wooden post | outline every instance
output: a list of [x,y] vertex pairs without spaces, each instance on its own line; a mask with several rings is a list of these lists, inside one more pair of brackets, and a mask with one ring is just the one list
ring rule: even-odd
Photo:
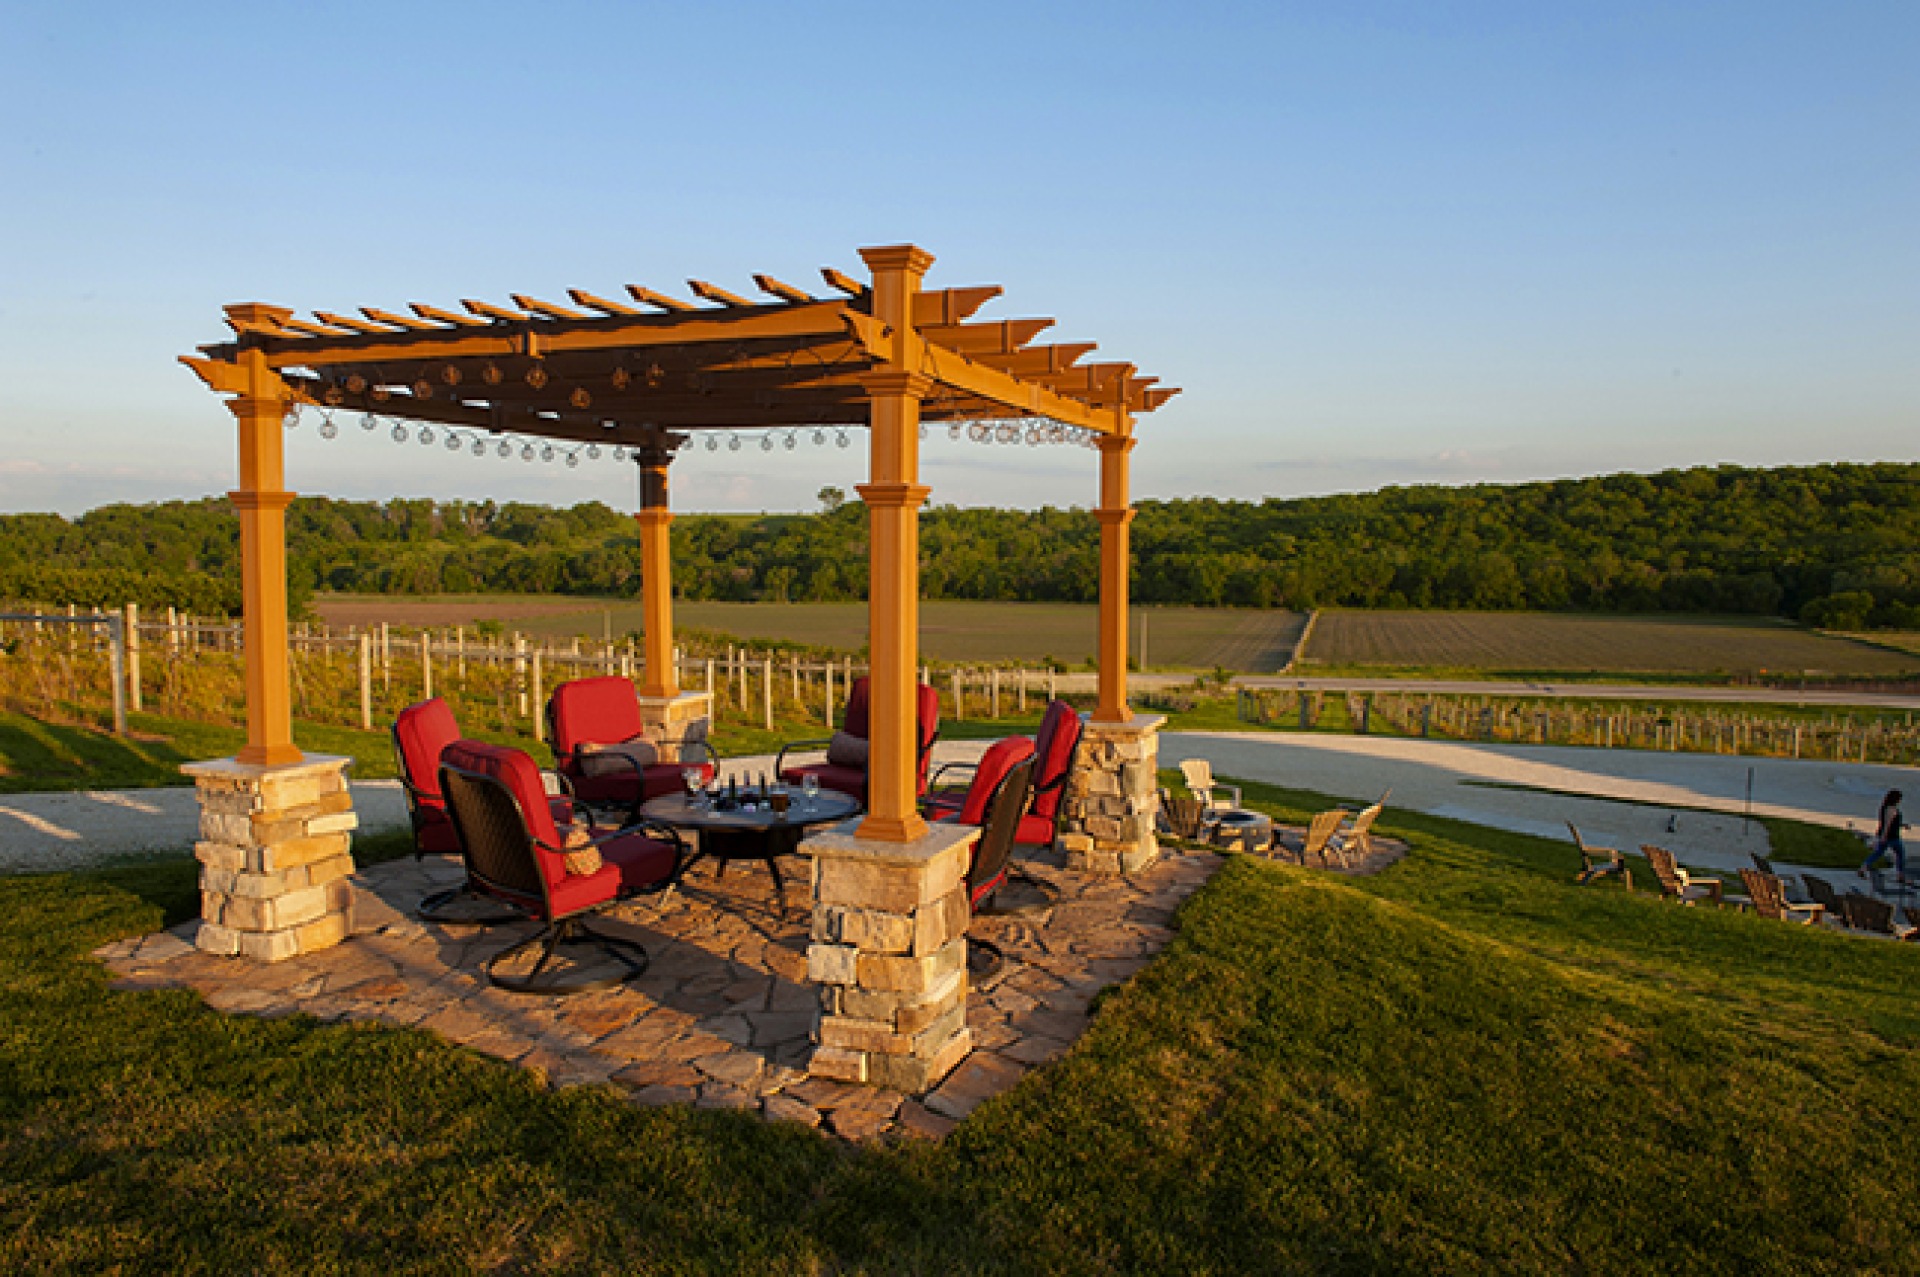
[[669,505],[668,469],[674,453],[664,448],[643,450],[635,456],[640,476],[640,509],[636,514],[642,545],[643,627],[645,647],[645,673],[639,692],[644,697],[665,699],[677,696],[680,692],[674,659],[670,538],[669,527],[673,518]]
[[1027,710],[1028,672],[1023,668],[1018,671],[1018,683],[1017,687],[1018,705],[1018,712],[1023,716]]
[[544,708],[543,664],[544,644],[542,649],[535,649],[531,658],[532,703],[534,708],[532,715],[533,733],[535,740],[544,742],[546,738]]
[[127,730],[126,715],[127,698],[126,691],[126,632],[123,616],[108,614],[107,623],[110,657],[110,681],[112,685],[113,732],[119,736],[124,736]]
[[170,605],[167,610],[168,648],[170,657],[178,653],[180,645],[180,625],[179,614],[174,606]]
[[526,678],[528,670],[526,640],[524,635],[516,631],[513,636],[514,654],[513,672],[517,698],[518,718],[525,719],[529,714],[529,698]]
[[423,699],[430,699],[434,696],[430,632],[423,630],[420,637],[420,651],[422,670]]
[[141,673],[139,625],[139,609],[137,603],[129,602],[124,607],[123,626],[125,637],[126,673],[126,685],[129,708],[134,712],[140,712],[143,708]]
[[[257,348],[240,350],[234,359],[245,385],[228,405],[239,426],[239,488],[229,495],[239,513],[249,741],[236,757],[243,764],[269,766],[300,762],[304,756],[292,740],[288,656],[285,539],[285,511],[294,495],[284,489],[284,414],[292,392]],[[288,312],[254,303],[226,307],[229,324],[241,335],[267,327]]]
[[823,662],[824,680],[823,720],[826,728],[829,732],[833,731],[835,710],[833,679],[834,668],[831,662]]
[[456,663],[457,676],[464,689],[467,674],[465,634],[463,626],[457,626],[455,631]]
[[390,694],[391,688],[391,637],[389,623],[381,621],[379,631],[379,654],[383,695]]
[[792,687],[792,698],[797,706],[803,705],[803,702],[799,661],[797,656],[790,656],[790,668]]
[[1092,719],[1106,723],[1126,723],[1133,717],[1127,699],[1128,596],[1129,583],[1130,525],[1135,513],[1129,502],[1129,455],[1136,442],[1126,434],[1100,436],[1097,442],[1101,457],[1100,474],[1101,505],[1093,512],[1101,527],[1099,614],[1098,627],[1098,697]]
[[956,668],[952,673],[951,680],[951,688],[954,700],[954,718],[956,722],[964,721],[965,715],[963,680],[962,671]]
[[763,674],[763,715],[765,729],[770,732],[774,729],[773,688],[773,659],[769,656],[764,659]]
[[372,705],[372,646],[371,635],[363,630],[358,635],[358,677],[361,729],[371,731],[373,726]]
[[997,667],[990,671],[990,717],[994,720],[999,720],[1001,716],[1000,683],[1000,672]]

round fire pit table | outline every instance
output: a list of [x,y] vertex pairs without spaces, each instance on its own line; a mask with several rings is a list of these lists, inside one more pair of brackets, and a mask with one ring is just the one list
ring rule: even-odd
[[1238,809],[1219,812],[1212,825],[1211,841],[1221,849],[1254,852],[1264,850],[1269,844],[1272,834],[1272,819],[1261,813]]

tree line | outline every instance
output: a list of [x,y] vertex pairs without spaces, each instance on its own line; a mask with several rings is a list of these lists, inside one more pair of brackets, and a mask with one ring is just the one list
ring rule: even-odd
[[[1388,487],[1374,492],[1298,499],[1140,501],[1133,526],[1134,598],[1150,603],[1302,609],[1316,607],[1780,614],[1831,628],[1920,628],[1920,462],[1765,468],[1726,466],[1505,485]],[[401,500],[376,503],[301,496],[288,511],[290,591],[297,605],[319,590],[423,595],[508,591],[633,597],[640,590],[640,549],[633,519],[597,502],[559,508],[519,503]],[[237,521],[224,499],[103,506],[72,520],[49,514],[0,515],[0,596],[44,602],[173,604],[201,613],[239,608]],[[818,514],[681,515],[672,530],[676,594],[689,600],[828,601],[865,598],[867,524],[863,508],[828,489]],[[922,513],[922,586],[926,598],[1090,602],[1097,594],[1098,525],[1086,511],[1049,507],[1033,510],[933,506]]]

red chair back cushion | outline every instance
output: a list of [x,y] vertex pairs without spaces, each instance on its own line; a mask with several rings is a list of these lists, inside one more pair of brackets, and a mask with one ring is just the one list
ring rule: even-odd
[[535,841],[534,855],[549,889],[567,878],[563,855],[546,849],[564,845],[554,822],[539,770],[532,758],[522,750],[470,740],[458,740],[446,749],[442,759],[447,766],[491,777],[504,785],[518,806],[529,832]]
[[869,679],[863,676],[854,680],[846,705],[841,729],[851,735],[866,739],[870,734]]
[[1078,713],[1065,701],[1057,699],[1050,703],[1035,739],[1036,771],[1034,780],[1035,790],[1028,818],[1039,817],[1050,822],[1056,815],[1082,730],[1082,721]]
[[424,797],[440,798],[439,769],[442,751],[461,737],[458,725],[447,703],[438,696],[409,706],[400,712],[394,724],[394,734],[399,746],[407,781]]
[[554,748],[569,754],[581,743],[611,744],[630,740],[644,733],[634,684],[624,677],[612,675],[566,682],[555,688],[551,698]]
[[1034,754],[1034,741],[1026,736],[1014,736],[995,741],[983,755],[961,805],[953,819],[959,823],[979,826],[985,823],[988,805],[1001,781],[1010,769]]

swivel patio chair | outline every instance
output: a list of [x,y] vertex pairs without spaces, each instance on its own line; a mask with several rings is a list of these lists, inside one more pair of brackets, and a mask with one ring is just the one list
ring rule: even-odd
[[1696,878],[1685,869],[1679,866],[1673,853],[1657,846],[1642,844],[1641,850],[1648,862],[1663,897],[1678,900],[1687,906],[1703,899],[1718,907],[1722,903],[1723,883],[1717,878],[1704,877]]
[[[403,787],[414,838],[416,861],[428,854],[459,854],[460,846],[441,788],[439,770],[443,751],[461,737],[458,723],[446,701],[436,696],[402,709],[390,730],[398,777]],[[418,914],[425,920],[448,924],[491,925],[515,919],[517,913],[493,908],[470,883],[430,894],[419,903]],[[548,797],[552,817],[557,824],[571,824],[574,804],[567,797]]]
[[1788,901],[1783,882],[1778,876],[1753,869],[1740,869],[1740,876],[1755,912],[1763,918],[1819,926],[1826,912],[1820,904],[1798,904]]
[[[811,773],[822,787],[848,794],[865,805],[868,801],[866,747],[870,731],[870,706],[869,679],[863,676],[853,681],[843,717],[841,731],[832,739],[791,742],[783,746],[776,757],[775,772],[786,783],[799,784]],[[917,737],[916,798],[927,793],[932,748],[939,731],[940,710],[937,690],[926,684],[917,685]],[[819,763],[789,764],[789,754],[825,750],[828,756]],[[842,748],[852,750],[852,757],[841,754]]]
[[[571,873],[566,860],[571,848],[554,825],[535,763],[524,751],[462,739],[445,749],[439,780],[473,886],[542,926],[535,934],[498,952],[485,964],[490,982],[511,992],[566,995],[615,986],[644,971],[649,957],[635,940],[592,930],[586,917],[622,900],[674,886],[689,862],[684,844],[668,829],[657,836],[630,827],[593,837],[586,845],[598,849],[602,863],[590,874]],[[609,975],[568,977],[566,968],[549,969],[557,955],[570,950],[596,955],[623,968]],[[498,968],[538,945],[540,957],[525,975],[504,975]]]
[[1048,846],[1052,844],[1057,830],[1059,814],[1084,727],[1080,714],[1064,700],[1055,699],[1048,705],[1034,740],[1035,766],[1031,801],[1016,836],[1016,842],[1022,845]]
[[[1028,758],[1012,765],[994,786],[986,810],[986,820],[964,881],[970,907],[976,916],[995,913],[993,898],[1008,882],[1012,852],[1020,823],[1030,802],[1035,760]],[[980,978],[992,975],[1005,960],[997,944],[969,936],[967,961],[970,974]]]
[[[622,811],[629,822],[637,818],[640,805],[653,798],[679,791],[684,785],[683,772],[690,768],[700,771],[702,783],[712,781],[718,757],[705,739],[662,740],[651,736],[642,720],[637,693],[630,679],[614,675],[568,681],[555,687],[546,707],[550,743],[559,773],[567,778],[577,801],[593,806]],[[666,758],[668,748],[680,754],[679,761]]]
[[[944,765],[935,772],[928,794],[922,803],[922,812],[928,819],[978,826],[985,824],[988,805],[1001,780],[1015,765],[1034,758],[1034,742],[1026,736],[1011,736],[992,742],[977,763],[957,763]],[[955,773],[970,773],[970,781],[965,789],[943,788],[940,781]]]

